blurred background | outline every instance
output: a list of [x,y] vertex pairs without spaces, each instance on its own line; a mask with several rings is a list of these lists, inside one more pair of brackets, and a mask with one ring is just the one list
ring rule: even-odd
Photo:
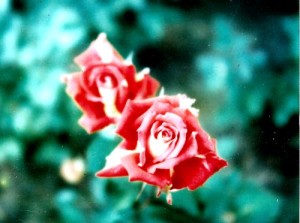
[[[98,223],[147,222],[152,223],[175,222],[238,223],[289,223],[298,222],[299,200],[299,100],[299,47],[298,0],[251,1],[245,0],[117,0],[0,0],[0,222],[48,223]],[[167,94],[184,93],[197,100],[195,107],[200,108],[200,121],[205,130],[218,140],[218,153],[229,162],[229,167],[223,169],[208,180],[204,186],[192,192],[184,190],[173,194],[173,206],[166,205],[164,194],[157,200],[154,188],[148,185],[137,200],[142,183],[129,183],[127,179],[98,179],[93,174],[104,166],[105,158],[121,139],[111,135],[109,129],[97,134],[89,135],[76,123],[81,113],[65,92],[65,87],[59,80],[61,75],[79,70],[72,59],[87,48],[100,32],[106,32],[109,39],[125,58],[132,53],[134,62],[138,69],[149,67],[153,74],[163,85]]]

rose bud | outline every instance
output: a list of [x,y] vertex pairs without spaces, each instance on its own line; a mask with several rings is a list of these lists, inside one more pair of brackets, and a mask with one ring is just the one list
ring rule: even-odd
[[80,66],[81,71],[63,76],[62,80],[66,85],[66,91],[79,107],[82,110],[83,114],[78,123],[90,134],[101,129],[111,124],[115,124],[118,120],[128,99],[132,100],[137,99],[149,98],[155,95],[159,85],[158,81],[150,76],[150,70],[147,68],[137,73],[135,67],[131,62],[124,60],[121,56],[108,41],[105,34],[101,33],[95,41],[91,43],[87,50],[75,58],[75,62]]
[[130,181],[139,181],[159,187],[158,188],[158,195],[162,192],[166,192],[168,203],[171,204],[172,200],[170,192],[186,188],[190,190],[194,190],[201,186],[206,180],[221,168],[227,166],[227,162],[218,156],[216,150],[216,140],[211,138],[201,127],[198,121],[198,110],[190,106],[194,103],[194,100],[188,98],[184,95],[178,95],[174,96],[162,96],[154,98],[141,100],[128,101],[117,126],[116,132],[124,139],[111,153],[106,159],[106,166],[96,174],[99,177],[115,177],[128,176]]

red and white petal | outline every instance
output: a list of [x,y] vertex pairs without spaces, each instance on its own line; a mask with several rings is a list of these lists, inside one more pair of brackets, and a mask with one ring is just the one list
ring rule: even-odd
[[174,168],[174,173],[172,177],[172,189],[182,189],[186,187],[191,190],[195,190],[196,189],[203,184],[206,180],[223,167],[227,166],[227,162],[224,160],[216,156],[215,154],[211,153],[212,154],[207,154],[205,158],[194,157],[190,159],[186,160],[182,162]]
[[94,118],[89,116],[85,114],[79,119],[78,123],[79,123],[80,127],[81,126],[90,134],[104,128],[109,125],[113,123],[114,123],[114,119],[112,119],[104,115],[101,117],[96,117]]
[[66,90],[67,94],[73,97],[81,92],[82,92],[82,88],[80,84],[81,80],[81,72],[75,72],[77,73],[73,73],[66,75],[63,76],[63,81],[66,85]]
[[158,163],[156,163],[147,167],[147,171],[148,171],[151,173],[155,172],[158,169],[172,169],[177,165],[184,161],[193,157],[197,156],[198,152],[198,147],[196,139],[195,140],[197,133],[195,132],[193,132],[187,141],[183,149],[177,157],[173,158],[169,158],[162,162]]
[[153,174],[151,174],[145,171],[145,170],[138,166],[139,160],[139,154],[136,153],[122,158],[122,165],[124,166],[128,173],[129,179],[131,181],[138,181],[145,182],[145,183],[157,186],[161,188],[165,188],[166,186],[170,184],[170,178],[169,171],[164,171],[160,170]]
[[74,59],[75,63],[76,63],[83,69],[84,69],[92,64],[101,62],[104,63],[109,63],[114,61],[117,62],[123,62],[123,58],[122,57],[114,48],[107,39],[105,33],[101,33],[96,40],[94,40],[86,50]]
[[126,170],[123,166],[124,165],[118,165],[112,168],[106,168],[101,170],[96,173],[96,176],[99,177],[123,177],[128,176],[128,174]]
[[135,80],[136,84],[135,85],[134,94],[135,92],[134,97],[135,99],[139,99],[153,97],[156,93],[160,85],[158,81],[152,77],[150,75],[150,70],[147,68],[145,68],[136,75]]
[[117,125],[116,132],[128,141],[133,141],[137,142],[137,129],[139,128],[141,121],[142,120],[138,118],[142,115],[148,110],[151,105],[151,103],[148,99],[148,101],[136,101],[128,100],[123,110],[122,115]]
[[132,150],[127,150],[122,148],[123,144],[121,143],[118,147],[113,150],[110,155],[106,157],[106,162],[105,167],[96,174],[97,176],[102,177],[111,177],[126,176],[128,175],[126,170],[123,165],[122,160],[122,158],[132,154],[136,154],[136,151]]

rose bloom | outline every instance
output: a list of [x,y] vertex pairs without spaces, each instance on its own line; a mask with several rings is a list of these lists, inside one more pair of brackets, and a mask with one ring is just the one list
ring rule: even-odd
[[154,96],[160,84],[153,78],[149,74],[150,70],[147,68],[137,73],[135,67],[131,62],[124,60],[121,56],[108,41],[105,34],[101,33],[95,41],[91,43],[87,50],[75,58],[75,61],[80,67],[82,71],[62,76],[63,82],[67,84],[66,92],[71,96],[82,111],[84,115],[80,118],[79,123],[87,132],[91,133],[99,130],[111,124],[116,123],[128,99],[139,99],[148,98]]
[[188,98],[184,95],[178,95],[174,96],[162,96],[144,100],[128,101],[125,107],[121,118],[117,126],[116,132],[123,137],[123,141],[117,146],[107,158],[105,167],[96,174],[99,177],[115,177],[128,176],[130,181],[141,181],[158,187],[158,191],[167,192],[167,200],[171,204],[171,196],[169,192],[185,188],[190,190],[194,190],[200,186],[211,176],[220,169],[226,166],[227,162],[218,156],[216,152],[216,140],[212,139],[201,127],[198,121],[198,110],[190,106],[194,103],[194,100]]

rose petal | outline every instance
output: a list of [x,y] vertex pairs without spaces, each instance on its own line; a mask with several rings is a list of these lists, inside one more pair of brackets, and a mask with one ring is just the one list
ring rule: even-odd
[[[144,122],[148,122],[151,116],[151,112],[154,111],[160,113],[164,113],[168,111],[172,110],[173,106],[179,106],[178,101],[175,97],[164,96],[166,97],[153,98],[141,100],[137,100],[133,101],[132,100],[128,100],[124,109],[123,110],[122,115],[119,121],[116,129],[116,133],[123,137],[126,141],[131,142],[137,142],[139,138],[140,143],[146,150],[147,144],[147,135],[148,129],[144,129],[147,124],[141,124]],[[145,162],[141,156],[141,163]],[[138,136],[137,132],[139,131],[142,133]],[[146,115],[149,114],[149,116]],[[133,143],[130,144],[133,145]]]
[[185,144],[184,148],[177,157],[171,158],[169,158],[162,162],[151,165],[146,169],[151,173],[153,173],[157,170],[155,169],[169,169],[173,168],[178,164],[189,158],[197,156],[198,152],[198,147],[196,139],[197,132],[193,132],[187,141],[186,146]]
[[[177,131],[175,129],[175,133],[173,132],[174,130],[170,127],[165,124],[167,123],[162,123],[158,121],[157,121],[152,124],[149,136],[147,141],[148,143],[147,147],[149,152],[154,159],[155,163],[155,159],[161,157],[161,155],[165,154],[168,150],[170,147],[170,143],[171,145],[174,140],[176,141],[176,136]],[[166,141],[165,138],[167,138],[163,136],[163,132],[168,132],[169,135]]]
[[138,78],[135,78],[136,82],[135,89],[133,92],[135,93],[134,97],[135,99],[139,99],[151,97],[155,95],[160,85],[158,81],[150,76],[150,70],[146,68],[145,69],[139,72],[136,76]]
[[156,120],[168,123],[175,127],[179,132],[176,139],[175,146],[174,148],[172,147],[168,150],[162,155],[154,159],[154,162],[160,162],[164,160],[168,157],[168,158],[172,158],[176,157],[183,147],[186,141],[186,135],[187,131],[186,126],[181,117],[175,114],[170,112],[166,112],[165,114],[161,114],[156,117]]
[[72,97],[73,97],[81,91],[80,80],[81,76],[81,72],[75,72],[77,73],[73,73],[66,75],[64,75],[63,80],[66,85],[67,85],[66,90],[67,93]]
[[191,106],[195,103],[196,100],[194,99],[189,98],[185,95],[180,94],[178,95],[179,99],[179,107],[184,110],[188,110],[190,112],[196,117],[198,117],[199,113],[199,110]]
[[128,141],[135,142],[137,142],[137,130],[140,123],[136,122],[140,115],[141,116],[151,105],[151,101],[149,104],[149,100],[145,100],[145,102],[139,102],[128,100],[123,110],[122,115],[119,121],[116,130],[116,132]]
[[182,162],[174,168],[174,173],[172,177],[172,189],[181,189],[186,187],[191,190],[195,190],[200,186],[212,175],[216,172],[223,167],[227,166],[227,162],[219,157],[213,153],[209,153],[211,154],[206,154],[206,158],[202,158],[194,157],[189,159]]
[[132,65],[127,65],[123,67],[122,68],[122,72],[123,78],[118,84],[118,88],[116,100],[116,106],[119,111],[123,111],[124,108],[128,99],[134,99],[134,97],[132,95],[132,91],[131,85],[132,85],[135,73],[135,67]]
[[212,152],[216,152],[215,140],[212,138],[210,136],[201,126],[195,115],[194,115],[188,110],[175,109],[174,113],[175,112],[181,116],[184,117],[185,123],[187,125],[187,129],[198,132],[197,140],[198,142],[199,148],[199,153],[204,154]]
[[97,172],[96,175],[98,177],[123,177],[128,176],[128,174],[125,168],[121,165],[118,165],[113,168],[104,169]]
[[79,120],[78,122],[80,126],[81,126],[90,134],[111,124],[114,123],[114,119],[112,119],[106,116],[104,116],[100,118],[93,118],[86,115],[83,115]]
[[84,90],[80,84],[80,77],[81,79],[80,73],[77,73],[66,76],[65,80],[67,85],[66,92],[73,98],[76,103],[85,114],[87,116],[92,119],[96,119],[105,116],[103,109],[103,105],[101,102],[97,102],[90,100],[89,101],[89,96]]
[[[138,131],[138,140],[141,145],[144,149],[144,152],[141,153],[140,156],[141,165],[144,165],[148,156],[148,158],[152,157],[151,153],[151,149],[149,147],[150,130],[153,122],[156,118],[157,114],[164,114],[169,111],[172,111],[172,106],[168,103],[162,103],[158,101],[155,101],[151,107],[145,114],[143,117],[142,123],[141,124],[137,131]],[[159,155],[158,159],[161,157]],[[161,156],[164,156],[165,152],[164,154]]]
[[99,177],[113,177],[126,176],[128,175],[126,170],[123,165],[121,159],[124,157],[128,156],[128,155],[136,153],[135,151],[131,150],[127,150],[122,148],[122,144],[120,144],[117,148],[112,151],[110,155],[106,157],[106,162],[105,167],[96,174]]
[[105,63],[114,62],[112,61],[122,62],[123,60],[122,56],[117,52],[107,39],[105,34],[101,33],[96,40],[92,42],[88,48],[82,53],[74,59],[75,63],[76,63],[83,69],[88,66],[92,64],[101,62]]
[[124,79],[122,72],[122,67],[119,67],[113,64],[108,64],[96,63],[91,66],[87,67],[82,73],[81,81],[82,85],[82,86],[87,94],[92,95],[96,97],[101,97],[101,93],[99,91],[99,87],[106,87],[104,81],[107,76],[109,76],[114,83],[114,86],[110,88],[114,88],[118,86],[119,86]]
[[139,154],[133,154],[122,158],[122,163],[128,173],[130,182],[131,181],[141,181],[146,183],[164,188],[168,185],[169,185],[169,177],[168,170],[166,175],[166,171],[159,171],[154,174],[151,174],[147,172],[138,166],[139,160]]

